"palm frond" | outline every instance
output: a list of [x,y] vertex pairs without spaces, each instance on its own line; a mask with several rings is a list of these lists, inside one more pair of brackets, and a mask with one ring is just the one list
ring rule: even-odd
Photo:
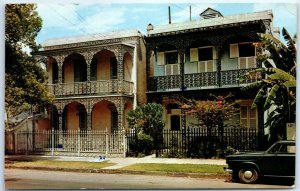
[[253,109],[257,108],[257,106],[261,101],[264,97],[265,93],[266,95],[266,91],[263,87],[261,88],[260,89],[256,95],[254,99],[252,104],[251,109]]
[[279,89],[279,86],[276,84],[275,84],[270,91],[266,99],[264,106],[263,106],[265,110],[270,107],[271,103],[276,96],[277,93]]

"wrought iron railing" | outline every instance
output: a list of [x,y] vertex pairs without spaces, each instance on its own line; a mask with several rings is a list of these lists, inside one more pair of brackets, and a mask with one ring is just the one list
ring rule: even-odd
[[[251,83],[259,81],[262,79],[262,74],[259,72],[250,72],[255,70],[255,68],[248,69],[244,69],[232,70],[221,71],[218,78],[218,72],[207,72],[199,73],[185,74],[184,77],[183,88],[188,90],[195,89],[210,88],[214,88],[228,86],[242,86]],[[182,81],[181,75],[172,75],[168,76],[157,76],[149,78],[149,82],[148,91],[157,91],[180,90],[182,87]],[[220,83],[219,79],[220,78]]]
[[175,90],[179,90],[181,87],[181,76],[179,75],[169,75],[167,76],[162,76],[150,77],[149,88],[150,91],[160,91]]
[[221,71],[221,86],[237,86],[252,83],[258,81],[262,79],[262,76],[260,72],[250,72],[255,70],[254,68],[250,68],[250,69],[229,70],[225,71]]
[[124,81],[118,80],[99,80],[101,81],[80,82],[69,83],[57,84],[50,84],[48,85],[50,93],[51,93],[56,96],[62,96],[79,95],[83,95],[104,94],[109,94],[122,93],[131,95],[133,92],[133,82]]
[[217,77],[217,72],[203,72],[205,73],[201,73],[185,74],[184,77],[184,84],[187,89],[201,88],[204,87],[211,87],[218,86]]

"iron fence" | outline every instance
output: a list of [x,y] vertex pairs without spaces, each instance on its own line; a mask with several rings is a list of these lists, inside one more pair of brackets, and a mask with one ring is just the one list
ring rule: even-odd
[[208,156],[208,152],[212,152],[212,155],[217,156],[222,156],[238,151],[240,152],[261,150],[261,146],[263,138],[262,133],[259,129],[239,128],[224,128],[222,131],[217,128],[212,128],[210,134],[206,127],[202,127],[200,128],[187,128],[183,130],[174,131],[167,129],[163,130],[163,140],[161,148],[157,155],[167,157],[204,157]]
[[112,156],[125,156],[126,150],[126,146],[125,131],[115,131],[111,133],[107,131],[103,131],[75,130],[62,131],[56,130],[45,130],[43,131],[34,131],[36,132],[29,131],[9,132],[5,132],[5,149],[7,154],[34,154],[57,155],[87,156],[97,156],[101,155]]
[[[135,129],[124,131],[116,131],[112,133],[105,131],[72,130],[64,131],[54,130],[38,131],[34,132],[30,131],[10,132],[5,132],[5,148],[6,154],[35,154],[54,155],[77,156],[97,156],[101,155],[112,156],[137,156],[136,146],[137,140],[137,135]],[[198,158],[207,156],[207,151],[213,151],[213,155],[223,155],[235,151],[256,151],[262,149],[263,138],[262,133],[259,129],[237,128],[224,128],[223,132],[216,128],[212,128],[210,135],[206,127],[201,128],[188,128],[178,131],[174,131],[167,129],[163,129],[161,143],[155,152],[158,157],[193,157]]]

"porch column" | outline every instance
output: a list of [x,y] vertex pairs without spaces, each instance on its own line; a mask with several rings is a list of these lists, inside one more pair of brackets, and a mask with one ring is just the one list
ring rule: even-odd
[[87,66],[87,81],[90,82],[90,68],[93,57],[93,52],[88,52],[83,54],[85,58]]
[[58,123],[59,127],[59,131],[62,131],[63,119],[63,111],[58,111],[58,119],[59,125]]
[[222,82],[221,78],[222,80],[221,71],[221,51],[222,47],[221,45],[217,45],[215,48],[217,57],[216,59],[217,75],[217,84],[220,88],[222,86]]
[[179,51],[180,67],[181,85],[181,89],[183,92],[186,88],[184,81],[184,49],[180,50]]
[[92,130],[92,116],[91,118],[92,114],[92,109],[88,106],[87,110],[86,108],[87,116],[87,129],[88,131]]
[[119,47],[118,50],[118,54],[116,58],[118,63],[117,68],[118,72],[117,77],[119,81],[124,81],[124,73],[123,58],[124,55],[123,54],[122,47]]
[[123,130],[124,128],[124,103],[123,98],[120,98],[119,103],[117,106],[118,118],[118,130]]

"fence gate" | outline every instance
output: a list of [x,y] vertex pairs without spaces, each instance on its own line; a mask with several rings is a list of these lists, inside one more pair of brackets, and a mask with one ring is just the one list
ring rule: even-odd
[[34,131],[36,132],[29,131],[9,132],[5,132],[5,148],[6,154],[35,154],[52,155],[75,156],[96,156],[103,155],[113,157],[111,156],[125,157],[126,153],[126,142],[125,131],[115,131],[111,133],[107,131],[83,130],[69,130],[65,131],[53,130],[46,130],[42,131]]

